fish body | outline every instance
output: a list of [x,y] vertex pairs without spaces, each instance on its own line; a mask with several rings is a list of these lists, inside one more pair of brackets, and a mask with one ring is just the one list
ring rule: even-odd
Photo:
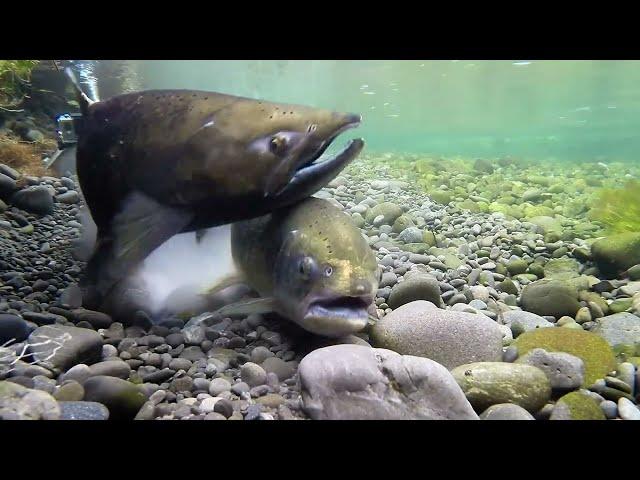
[[269,102],[211,92],[186,90],[155,90],[124,94],[102,101],[90,101],[74,79],[83,118],[78,134],[76,160],[79,183],[97,230],[96,248],[88,263],[83,284],[90,289],[86,303],[89,308],[98,308],[102,298],[156,248],[175,234],[200,230],[266,214],[277,208],[293,204],[311,195],[331,181],[363,148],[363,140],[354,140],[333,157],[321,162],[316,161],[340,133],[359,124],[361,116],[302,106]]

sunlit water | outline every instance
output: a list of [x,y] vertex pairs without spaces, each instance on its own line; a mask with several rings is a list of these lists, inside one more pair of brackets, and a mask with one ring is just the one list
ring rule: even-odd
[[363,114],[363,122],[358,134],[364,137],[370,151],[404,151],[445,155],[499,156],[509,154],[533,158],[626,160],[634,161],[640,142],[640,61],[546,61],[524,60],[503,61],[461,60],[426,61],[335,61],[267,60],[225,61],[95,61],[88,67],[97,82],[97,92],[103,97],[138,89],[175,88],[201,89],[275,101],[297,103]]

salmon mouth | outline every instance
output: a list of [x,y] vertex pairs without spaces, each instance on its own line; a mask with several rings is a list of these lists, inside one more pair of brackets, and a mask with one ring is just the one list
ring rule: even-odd
[[300,323],[308,330],[317,334],[329,337],[339,337],[360,331],[366,327],[369,318],[368,309],[373,300],[373,295],[365,295],[358,297],[344,296],[318,299],[310,302],[307,307]]
[[336,138],[349,129],[357,128],[361,122],[361,116],[357,115],[350,116],[350,121],[346,123],[336,130],[327,140],[322,143],[320,147],[316,150],[308,157],[303,160],[298,168],[298,172],[310,166],[316,165],[321,163],[335,161],[336,157],[342,155],[346,152],[353,141],[349,142],[342,150],[332,157],[321,159],[322,156],[329,147],[336,139]]

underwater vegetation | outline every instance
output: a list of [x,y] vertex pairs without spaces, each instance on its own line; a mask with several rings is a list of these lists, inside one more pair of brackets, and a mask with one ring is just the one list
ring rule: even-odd
[[12,110],[18,107],[22,102],[28,93],[30,86],[30,78],[32,70],[38,64],[38,60],[0,60],[0,109],[7,110]]
[[48,138],[44,138],[34,142],[29,142],[23,141],[11,136],[2,136],[0,139],[0,163],[7,165],[12,168],[16,169],[27,175],[43,176],[47,174],[46,170],[42,161],[42,157],[43,153],[55,150],[56,142],[52,139]]
[[589,216],[592,220],[602,223],[605,227],[608,233],[640,232],[640,185],[640,181],[636,180],[630,180],[621,188],[603,188],[596,194],[591,205]]

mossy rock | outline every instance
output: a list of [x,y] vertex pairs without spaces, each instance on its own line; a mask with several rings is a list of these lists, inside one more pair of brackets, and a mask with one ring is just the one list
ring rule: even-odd
[[553,209],[550,208],[543,205],[526,205],[524,208],[524,212],[526,217],[538,217],[542,216],[553,217],[554,213]]
[[609,312],[609,305],[605,299],[596,292],[582,291],[579,294],[579,299],[582,301],[595,303],[599,307],[606,316]]
[[447,191],[441,190],[434,190],[430,192],[429,191],[429,195],[433,201],[445,205],[451,202],[451,193]]
[[621,271],[626,270],[640,262],[640,232],[628,232],[609,236],[598,240],[593,243],[591,249],[594,260],[602,272],[609,275],[613,275]]
[[573,355],[582,359],[585,366],[585,378],[583,386],[587,387],[592,385],[597,380],[603,378],[610,372],[616,368],[616,362],[614,352],[610,345],[602,338],[595,334],[581,330],[555,327],[551,328],[538,329],[523,333],[511,344],[516,347],[520,356],[524,355],[534,348],[542,348],[548,351],[563,352]]
[[433,232],[427,229],[423,230],[423,242],[431,247],[433,247],[437,246],[437,241],[435,236]]
[[579,247],[580,248],[575,248],[572,252],[575,258],[583,262],[585,262],[591,260],[591,254],[589,250],[585,248]]
[[499,290],[506,293],[516,295],[518,294],[518,290],[517,288],[511,279],[507,278],[505,280],[501,282],[497,285]]
[[392,228],[394,233],[400,233],[407,228],[415,226],[415,224],[409,215],[400,215],[394,222]]
[[528,273],[532,274],[539,278],[543,278],[544,276],[544,267],[540,263],[534,262],[530,264],[528,269]]
[[528,265],[527,261],[522,259],[517,259],[511,260],[505,265],[507,270],[512,276],[524,273],[527,271]]
[[384,218],[383,223],[388,225],[392,225],[394,221],[404,213],[401,207],[391,202],[383,202],[373,207],[366,212],[366,217],[367,222],[371,223],[374,219],[380,215],[383,215]]
[[526,221],[534,224],[538,226],[544,233],[555,232],[562,233],[562,226],[560,222],[550,216],[546,215],[542,215],[538,216],[528,216]]
[[624,312],[631,308],[632,304],[632,298],[621,298],[614,300],[609,306],[608,304],[610,312],[614,314]]
[[431,246],[425,243],[408,243],[401,246],[402,250],[406,252],[420,254],[428,253],[431,247]]
[[598,403],[588,395],[580,392],[572,392],[565,395],[558,400],[549,420],[607,420]]
[[577,291],[562,281],[542,279],[526,285],[523,289],[521,299],[522,306],[524,310],[543,316],[551,315],[557,318],[565,315],[573,317],[580,307],[577,298]]
[[533,282],[534,282],[539,279],[536,275],[529,273],[521,273],[523,274],[518,274],[513,276],[512,278],[522,283]]
[[549,278],[561,280],[573,278],[579,276],[579,265],[576,260],[569,258],[553,258],[546,263],[543,268],[545,278]]
[[478,203],[474,202],[471,200],[467,199],[457,204],[458,207],[465,210],[468,210],[473,213],[481,213],[482,211]]

